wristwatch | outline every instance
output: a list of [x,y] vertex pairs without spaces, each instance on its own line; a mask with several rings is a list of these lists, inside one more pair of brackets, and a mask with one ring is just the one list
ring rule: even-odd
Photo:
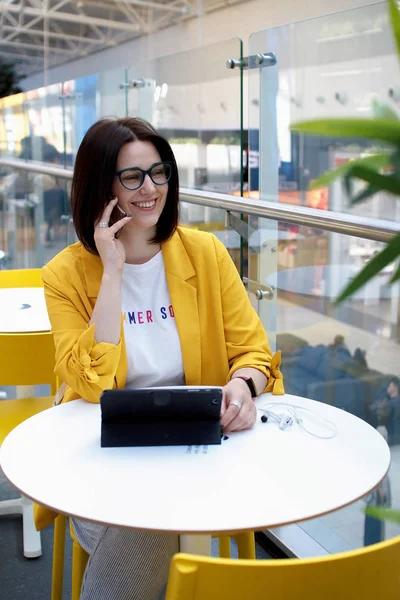
[[245,381],[248,386],[251,393],[251,398],[255,398],[258,396],[255,384],[252,378],[248,376],[237,376],[232,378],[237,379],[241,379]]

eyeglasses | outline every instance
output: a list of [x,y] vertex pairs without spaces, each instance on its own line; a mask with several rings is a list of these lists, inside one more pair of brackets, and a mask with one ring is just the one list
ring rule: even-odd
[[138,167],[126,168],[115,173],[123,187],[132,191],[140,188],[143,184],[146,174],[150,177],[151,181],[156,185],[161,185],[165,184],[170,180],[172,173],[172,167],[170,162],[160,162],[152,165],[148,170],[143,170]]

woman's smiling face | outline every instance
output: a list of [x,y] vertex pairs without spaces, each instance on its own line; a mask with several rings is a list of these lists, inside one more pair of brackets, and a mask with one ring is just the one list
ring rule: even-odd
[[[166,203],[168,191],[168,183],[155,184],[147,173],[142,184],[137,190],[127,190],[116,175],[112,189],[113,195],[118,197],[118,207],[133,219],[124,227],[151,230],[154,236],[155,229]],[[151,142],[138,140],[124,145],[119,152],[116,167],[116,172],[137,167],[146,171],[156,164],[161,162],[161,158],[156,148]],[[137,178],[138,171],[136,175],[126,172],[120,176],[126,179],[126,185],[133,187],[140,182]]]

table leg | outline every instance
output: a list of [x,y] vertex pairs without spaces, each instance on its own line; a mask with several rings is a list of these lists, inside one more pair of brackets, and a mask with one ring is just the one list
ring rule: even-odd
[[41,535],[39,531],[37,531],[34,523],[33,510],[33,504],[31,500],[23,496],[21,497],[23,524],[23,538],[24,556],[27,558],[36,558],[42,555],[41,540]]
[[180,535],[180,552],[199,555],[211,556],[211,535],[195,534],[190,535]]

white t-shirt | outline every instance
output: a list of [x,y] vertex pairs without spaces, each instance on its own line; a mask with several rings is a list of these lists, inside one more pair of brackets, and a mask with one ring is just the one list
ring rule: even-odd
[[184,372],[180,342],[176,325],[174,313],[167,285],[162,251],[147,262],[140,265],[125,264],[122,279],[122,309],[128,364],[126,388],[130,388],[175,385],[185,385]]

